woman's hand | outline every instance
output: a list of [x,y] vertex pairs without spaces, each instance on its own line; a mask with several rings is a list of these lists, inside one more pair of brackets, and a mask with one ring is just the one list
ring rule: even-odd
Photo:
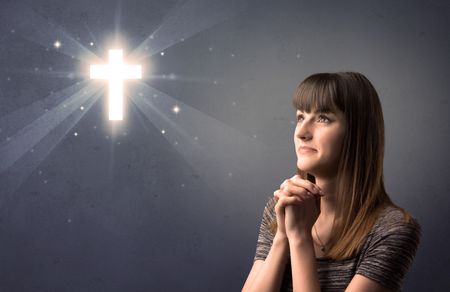
[[307,180],[302,179],[297,175],[289,179],[286,180],[280,185],[280,189],[274,192],[275,199],[277,200],[277,204],[275,206],[275,211],[277,215],[277,222],[278,228],[277,232],[290,238],[297,237],[310,236],[312,227],[317,219],[319,214],[320,198],[323,194],[318,186]]

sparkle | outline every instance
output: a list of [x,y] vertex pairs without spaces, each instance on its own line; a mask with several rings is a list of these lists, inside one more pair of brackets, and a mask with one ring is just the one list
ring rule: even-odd
[[48,180],[45,180],[43,181],[45,185],[46,184],[48,183]]
[[58,40],[56,40],[53,44],[53,46],[57,49],[59,49],[61,46],[62,45],[60,41]]
[[34,149],[31,149],[30,152],[33,153],[34,151]]
[[94,46],[94,43],[92,42],[90,42],[90,46]]
[[9,31],[13,34],[16,32],[14,31],[16,30],[12,29]]
[[194,140],[197,141],[198,139],[197,135],[196,137],[195,135]]
[[164,134],[167,132],[163,129],[162,131],[161,129],[161,133]]
[[210,47],[207,49],[211,52],[213,49],[214,48]]
[[234,58],[235,56],[235,54],[231,54],[231,57]]
[[300,54],[297,54],[296,57],[298,60],[300,58]]
[[70,218],[66,220],[68,221],[66,222],[71,223],[72,221],[72,219]]
[[185,186],[184,182],[182,185],[181,183],[181,187],[184,188]]
[[78,136],[78,133],[76,132],[75,131],[74,136]]
[[217,79],[216,81],[215,79],[213,82],[214,85],[217,85],[218,83]]
[[152,35],[150,35],[150,39],[154,39],[154,36]]
[[7,81],[10,81],[12,79],[9,77],[7,77]]
[[178,106],[179,105],[175,105],[172,110],[173,110],[174,113],[177,114],[179,113],[180,109]]
[[41,175],[42,173],[41,169],[40,171],[39,169],[38,174]]
[[81,106],[80,109],[81,110],[83,111],[84,110],[84,106]]
[[97,129],[97,126],[95,125],[94,124],[93,129]]
[[176,141],[175,140],[174,145],[178,145],[178,142]]
[[256,140],[257,136],[256,133],[255,135],[254,133],[253,138],[255,138]]
[[165,56],[163,55],[166,53],[162,52],[160,54],[161,56]]

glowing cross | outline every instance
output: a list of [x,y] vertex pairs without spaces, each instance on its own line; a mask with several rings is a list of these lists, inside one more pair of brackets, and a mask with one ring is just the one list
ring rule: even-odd
[[105,79],[109,80],[109,120],[123,120],[123,80],[128,79],[141,79],[142,72],[141,65],[127,65],[123,63],[123,51],[118,49],[109,50],[109,64],[105,65],[90,65],[90,79]]

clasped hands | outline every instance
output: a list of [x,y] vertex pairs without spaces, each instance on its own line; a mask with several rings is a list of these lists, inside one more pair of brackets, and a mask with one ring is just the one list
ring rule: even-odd
[[288,240],[297,239],[310,238],[311,234],[311,230],[320,213],[319,207],[320,205],[320,199],[323,195],[323,193],[319,187],[310,181],[302,179],[299,175],[296,175],[291,178],[286,180],[280,185],[280,189],[274,192],[274,196],[276,201],[275,209],[277,221],[277,234],[280,236],[285,236]]

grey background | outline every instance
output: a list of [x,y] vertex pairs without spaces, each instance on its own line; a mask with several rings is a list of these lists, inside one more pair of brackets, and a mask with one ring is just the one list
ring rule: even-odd
[[[152,59],[154,74],[176,74],[180,79],[155,78],[144,81],[198,112],[200,117],[212,117],[217,124],[226,125],[244,138],[242,143],[230,138],[226,132],[204,124],[205,140],[220,141],[205,150],[203,164],[196,164],[176,148],[189,147],[181,143],[175,147],[134,105],[129,105],[126,120],[118,130],[104,117],[103,94],[84,115],[51,149],[45,159],[33,165],[26,156],[1,174],[0,223],[0,291],[239,291],[251,267],[263,205],[280,183],[295,173],[295,155],[292,141],[294,112],[291,106],[291,96],[297,84],[309,75],[318,72],[353,70],[361,72],[372,81],[379,93],[385,115],[386,135],[385,177],[388,192],[397,204],[409,210],[422,225],[423,235],[416,259],[405,280],[404,291],[443,291],[449,288],[450,254],[448,250],[449,232],[449,112],[450,6],[446,0],[404,1],[221,1],[221,5],[238,13],[165,49],[165,56],[155,55]],[[22,14],[28,9],[68,32],[87,48],[96,37],[96,44],[102,43],[102,36],[118,31],[128,39],[129,48],[134,48],[162,23],[168,13],[177,9],[176,1],[28,1],[2,1],[0,7],[0,117],[8,116],[36,101],[85,79],[77,73],[86,69],[86,64],[59,53],[49,40],[47,48],[22,35],[20,28],[39,25]],[[6,144],[7,130],[17,125],[0,124],[0,141]],[[211,12],[198,0],[197,11],[204,16]],[[106,53],[95,45],[90,51],[103,58]],[[53,72],[74,72],[66,77],[48,72],[51,66]],[[18,177],[23,177],[12,190],[8,184]],[[188,112],[181,105],[180,120]]]

